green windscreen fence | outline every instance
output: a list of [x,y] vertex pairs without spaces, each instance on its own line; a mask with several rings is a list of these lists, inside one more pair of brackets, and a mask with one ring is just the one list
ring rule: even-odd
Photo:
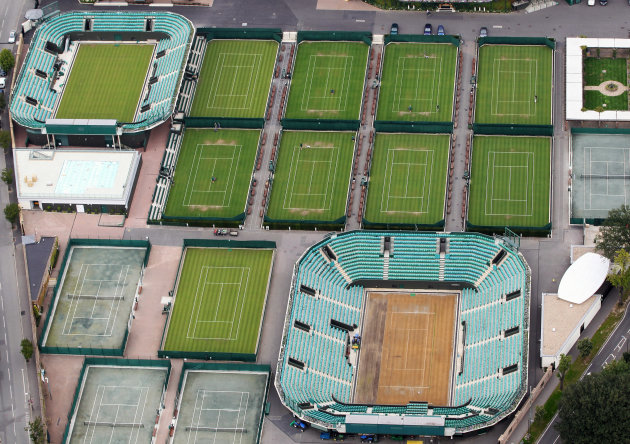
[[[44,341],[55,310],[55,302],[59,295],[63,279],[58,278],[53,290],[53,294],[44,323],[41,335],[38,342],[38,347],[42,353],[105,356],[123,356],[129,332],[128,327],[125,330],[121,347],[112,349],[108,348],[90,347],[80,347],[48,346],[44,345]],[[75,246],[116,247],[139,248],[146,248],[145,255],[143,261],[143,266],[147,266],[151,249],[151,243],[146,240],[104,239],[71,239],[68,242],[60,267],[58,276],[64,276],[71,250]]]
[[461,43],[459,36],[447,35],[442,36],[436,35],[431,35],[405,34],[399,34],[397,35],[386,35],[384,39],[384,43],[387,44],[391,42],[400,43],[441,43],[450,44],[459,47]]
[[453,130],[453,122],[422,122],[400,121],[390,121],[378,120],[374,122],[374,127],[377,132],[404,133],[426,133],[437,134],[446,133],[450,134]]
[[274,40],[278,42],[282,42],[282,30],[278,28],[249,28],[245,29],[241,28],[211,28],[203,27],[197,29],[197,34],[205,36],[207,40],[214,39],[246,39],[269,40]]
[[371,222],[364,218],[362,220],[362,228],[369,230],[402,230],[425,231],[439,231],[443,230],[445,223],[444,219],[434,224],[417,224],[395,223],[385,223]]
[[531,125],[509,124],[488,124],[474,123],[472,127],[475,134],[484,135],[503,135],[526,136],[553,136],[553,125]]
[[581,127],[579,128],[571,128],[571,133],[574,134],[630,134],[630,128],[589,128]]
[[68,421],[61,442],[66,444],[69,437],[71,422],[76,410],[78,401],[83,390],[83,382],[87,368],[90,366],[106,366],[129,367],[167,368],[167,371],[164,384],[164,391],[166,390],[171,370],[171,361],[163,360],[134,359],[112,358],[91,358],[89,357],[84,359],[70,409],[67,416]]
[[345,224],[346,216],[344,216],[335,220],[305,220],[273,219],[266,216],[264,218],[264,224],[265,224],[274,229],[306,229],[304,230],[323,229],[332,230],[342,228]]
[[306,40],[311,41],[361,41],[369,45],[372,43],[372,35],[370,32],[354,31],[298,31],[297,40],[298,43]]
[[305,130],[328,131],[357,131],[360,126],[360,120],[344,120],[310,119],[294,119],[282,118],[282,125],[284,130]]
[[188,216],[184,217],[168,216],[162,214],[161,220],[148,220],[149,224],[188,226],[194,226],[207,227],[217,225],[228,227],[237,227],[243,224],[247,213],[243,212],[235,216],[227,218],[225,217],[200,217]]
[[242,128],[255,129],[261,129],[264,125],[264,118],[236,118],[232,117],[228,118],[224,117],[191,117],[189,116],[184,119],[185,126],[192,128],[213,128],[218,124],[222,128],[234,128],[238,129]]
[[480,37],[478,40],[478,46],[482,46],[486,44],[497,44],[520,45],[543,45],[547,46],[552,49],[555,49],[555,40],[545,37],[490,37]]
[[576,218],[572,217],[571,219],[570,217],[570,224],[573,225],[579,225],[588,224],[596,226],[601,226],[604,222],[607,219],[601,218]]
[[[544,237],[550,235],[552,228],[552,224],[551,222],[543,226],[537,227],[511,226],[506,227],[516,233],[523,236],[536,237]],[[477,232],[485,234],[495,234],[504,235],[506,226],[485,226],[472,224],[468,221],[466,221],[466,230],[468,231]]]
[[248,248],[271,249],[276,249],[276,243],[272,241],[242,241],[226,239],[228,240],[201,239],[184,239],[183,244],[183,248],[190,247],[213,248]]

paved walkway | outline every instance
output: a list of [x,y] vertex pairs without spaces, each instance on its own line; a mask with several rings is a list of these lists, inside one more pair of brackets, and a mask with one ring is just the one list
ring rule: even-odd
[[[602,83],[596,86],[585,86],[583,90],[590,91],[598,91],[606,96],[618,96],[622,94],[627,91],[628,87],[620,82],[612,80],[602,82]],[[607,85],[612,85],[616,86],[616,89],[609,89]]]

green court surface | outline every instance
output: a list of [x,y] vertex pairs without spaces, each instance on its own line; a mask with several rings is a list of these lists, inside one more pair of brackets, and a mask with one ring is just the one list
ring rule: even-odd
[[305,220],[334,221],[344,216],[354,149],[353,132],[319,132],[285,131],[282,135],[273,186],[267,213],[269,219],[281,221],[300,221]]
[[174,177],[174,182],[170,190],[165,211],[165,217],[231,218],[243,213],[245,207],[260,136],[260,130],[240,130],[186,129],[176,167]]
[[124,349],[124,339],[146,252],[145,248],[99,247],[83,247],[73,246],[64,272],[60,279],[60,286],[52,309],[48,315],[52,317],[44,338],[43,345],[49,347],[75,347],[102,349]]
[[191,111],[191,116],[198,117],[217,117],[260,118],[264,116],[278,48],[278,43],[272,40],[211,40],[207,46]]
[[475,123],[498,124],[524,124],[551,125],[553,52],[548,46],[492,45],[482,45],[479,50],[475,118]]
[[596,87],[607,81],[615,81],[627,86],[628,81],[627,68],[628,61],[624,58],[617,59],[588,57],[583,59],[584,67],[584,107],[588,109],[593,110],[601,106],[603,110],[628,110],[628,93],[625,91],[618,95],[613,96],[605,95],[596,90],[587,90],[586,87]]
[[268,374],[262,373],[215,371],[190,371],[186,373],[181,397],[177,425],[174,436],[174,444],[222,443],[257,444],[264,405]]
[[369,46],[359,42],[300,42],[298,48],[285,117],[289,118],[312,119],[345,119],[358,120],[361,104]]
[[119,122],[132,122],[135,114],[154,49],[153,44],[93,44],[81,43],[64,88],[63,96],[55,117],[59,119],[115,119]]
[[446,135],[400,134],[380,134],[375,137],[373,160],[371,168],[365,220],[374,223],[431,224],[439,222],[444,218],[444,202],[446,186],[450,137]]
[[173,310],[169,321],[164,350],[217,353],[256,353],[259,335],[267,293],[273,250],[257,249],[188,248],[184,251],[184,260],[177,285]]
[[456,71],[457,49],[454,45],[446,44],[399,43],[390,43],[386,46],[377,116],[377,120],[398,121],[424,121],[439,122],[452,120],[453,96]]
[[475,136],[473,142],[468,222],[475,225],[487,226],[542,227],[550,222],[550,173],[551,139],[544,137],[482,136]]
[[152,441],[157,409],[161,406],[162,391],[166,388],[167,367],[139,367],[97,366],[89,365],[86,370],[83,380],[78,382],[82,385],[77,406],[70,426],[68,443],[146,443]]

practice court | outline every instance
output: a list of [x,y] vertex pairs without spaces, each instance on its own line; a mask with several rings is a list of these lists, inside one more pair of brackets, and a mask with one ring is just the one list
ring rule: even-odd
[[588,219],[599,218],[607,218],[609,210],[630,204],[630,142],[627,135],[617,134],[579,134],[572,134],[572,206],[571,217]]
[[69,427],[69,443],[96,444],[132,443],[151,443],[157,410],[160,406],[168,372],[167,367],[127,367],[90,365],[86,369],[83,380],[79,381],[81,387],[77,406],[73,414]]
[[43,344],[47,346],[116,349],[125,347],[123,342],[140,277],[147,248],[73,246],[69,254],[67,264],[63,272],[52,310],[48,314],[52,318],[45,333]]
[[362,342],[357,380],[353,402],[359,404],[385,404],[404,405],[412,401],[425,402],[442,406],[449,405],[458,294],[448,293],[369,292],[364,316]]
[[178,405],[179,412],[173,443],[178,444],[257,444],[262,419],[268,375],[267,373],[228,371],[189,370],[185,373]]

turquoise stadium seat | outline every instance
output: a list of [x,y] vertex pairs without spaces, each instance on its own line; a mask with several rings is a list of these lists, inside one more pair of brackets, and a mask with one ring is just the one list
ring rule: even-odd
[[[92,18],[92,31],[144,31],[146,18],[151,18],[153,22],[153,31],[166,33],[168,37],[159,41],[155,53],[166,50],[166,55],[158,59],[153,59],[152,64],[156,62],[158,81],[152,85],[147,101],[143,96],[141,105],[151,104],[150,109],[144,112],[138,112],[133,122],[125,123],[122,129],[130,132],[147,129],[162,122],[173,112],[180,82],[194,32],[191,21],[182,16],[166,12],[116,12],[98,11],[82,12],[76,11],[58,15],[48,19],[38,28],[33,38],[23,66],[17,80],[17,86],[11,98],[10,109],[14,120],[23,126],[34,129],[43,128],[46,119],[54,117],[61,95],[49,89],[55,56],[44,51],[45,45],[49,41],[63,47],[64,36],[73,31],[83,31],[85,18]],[[35,75],[36,68],[49,74],[49,78],[45,80]],[[37,107],[26,103],[26,97],[30,97],[38,101]]]
[[[278,377],[282,400],[292,411],[329,428],[343,422],[346,414],[353,413],[376,414],[433,415],[443,416],[448,426],[461,431],[467,431],[493,424],[512,411],[525,394],[526,348],[524,344],[525,303],[529,303],[526,285],[529,271],[521,256],[507,250],[508,256],[498,265],[490,266],[491,261],[503,247],[492,238],[484,235],[466,233],[462,234],[358,231],[334,235],[310,248],[299,260],[290,295],[291,307],[287,320],[278,368]],[[330,327],[330,320],[335,319],[350,325],[360,325],[364,300],[363,287],[353,282],[364,279],[382,279],[386,261],[382,252],[383,236],[391,236],[390,256],[387,262],[389,279],[438,281],[440,277],[439,237],[449,237],[448,251],[444,259],[444,281],[465,282],[471,287],[463,288],[460,317],[466,324],[463,372],[457,375],[453,384],[453,404],[466,407],[434,407],[431,411],[426,403],[415,403],[404,406],[352,405],[352,388],[356,370],[345,358],[346,332]],[[320,250],[326,244],[336,255],[338,264],[351,280],[350,285],[333,262],[326,261]],[[503,339],[503,330],[521,325],[519,333]],[[523,289],[521,297],[506,302],[503,295]],[[308,333],[294,327],[295,319],[307,324],[312,328]],[[326,411],[310,410],[300,411],[299,403],[309,403]],[[303,371],[288,364],[289,356],[304,363]],[[501,369],[516,364],[519,371],[500,376]],[[300,291],[302,284],[316,291],[315,297]],[[498,411],[495,415],[479,414],[490,406]]]

